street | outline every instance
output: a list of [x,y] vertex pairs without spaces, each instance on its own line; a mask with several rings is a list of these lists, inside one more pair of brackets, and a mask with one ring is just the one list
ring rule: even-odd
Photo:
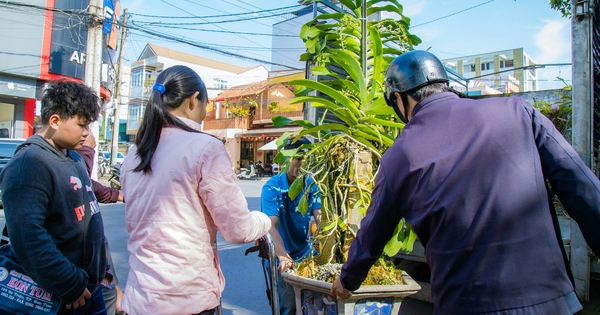
[[[265,291],[266,287],[260,259],[255,252],[245,257],[244,253],[253,243],[239,245],[228,243],[218,234],[218,249],[222,269],[226,280],[226,284],[222,299],[223,315],[270,315],[271,311]],[[129,270],[128,261],[128,254],[126,246],[128,237],[124,221],[125,204],[120,202],[115,204],[102,204],[101,208],[105,229],[105,234],[108,239],[113,260],[121,288],[125,287]],[[250,210],[260,210],[260,197],[261,189],[267,179],[263,178],[257,181],[239,180],[238,182],[247,200]],[[432,308],[431,304],[407,298],[403,303],[399,315],[423,315],[432,314]],[[0,210],[0,225],[4,225],[4,212]],[[106,177],[99,180],[105,184]]]
[[[239,245],[228,243],[218,234],[218,249],[222,268],[226,281],[222,299],[223,315],[263,315],[272,313],[265,292],[266,287],[260,259],[257,255],[257,252],[244,256],[246,249],[254,245],[252,243]],[[125,203],[101,205],[101,211],[104,219],[105,233],[109,241],[111,252],[121,288],[125,287],[129,269],[128,262],[128,254],[126,246],[128,236],[125,226],[124,215]],[[240,180],[239,183],[246,197],[250,210],[260,211],[260,190],[266,179],[251,181]]]

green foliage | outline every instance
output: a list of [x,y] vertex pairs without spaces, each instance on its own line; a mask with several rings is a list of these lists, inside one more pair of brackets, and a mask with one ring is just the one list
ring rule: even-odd
[[274,113],[276,111],[278,104],[278,102],[271,102],[269,105],[269,112]]
[[544,101],[534,99],[534,106],[544,115],[552,121],[555,126],[563,135],[567,140],[571,141],[572,127],[572,96],[568,92],[572,90],[572,86],[568,85],[565,85],[564,92],[555,92],[555,94],[560,95],[560,99],[556,102],[551,103]]
[[557,10],[561,12],[563,17],[567,18],[571,17],[571,1],[569,0],[550,0],[550,2],[551,8]]
[[[324,77],[320,82],[309,80],[295,80],[288,83],[296,86],[296,96],[289,104],[295,104],[309,102],[310,106],[325,109],[325,113],[315,125],[305,120],[294,121],[280,116],[273,118],[274,125],[281,126],[294,122],[304,127],[298,136],[311,136],[317,141],[308,148],[302,170],[312,178],[322,194],[322,219],[317,238],[321,247],[321,259],[323,263],[344,262],[347,256],[347,251],[358,230],[357,212],[362,218],[370,204],[373,179],[378,169],[381,156],[392,144],[404,126],[396,117],[392,108],[386,105],[383,96],[384,77],[389,64],[396,56],[410,49],[421,42],[418,37],[409,33],[410,19],[403,15],[403,7],[396,1],[372,0],[367,2],[367,14],[384,11],[398,13],[399,19],[386,19],[378,21],[366,21],[367,34],[362,34],[362,1],[341,0],[352,13],[324,13],[302,26],[300,34],[308,51],[300,57],[304,61],[310,60],[311,73]],[[393,257],[400,250],[410,251],[415,233],[402,219],[385,253]],[[342,123],[323,123],[324,115],[329,112],[337,116]],[[297,153],[283,151],[275,159],[279,163]],[[366,68],[363,68],[362,40],[366,40]],[[332,70],[341,68],[348,74],[343,76]],[[325,96],[316,96],[315,90]]]

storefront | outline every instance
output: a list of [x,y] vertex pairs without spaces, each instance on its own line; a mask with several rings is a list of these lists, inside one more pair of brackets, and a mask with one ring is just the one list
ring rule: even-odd
[[[7,35],[10,44],[3,45],[0,57],[0,138],[26,138],[34,134],[39,127],[40,103],[44,84],[51,80],[63,79],[79,81],[83,81],[86,59],[87,26],[84,15],[65,13],[67,11],[84,12],[89,4],[89,0],[55,0],[50,2],[56,11],[46,10],[41,19],[31,20],[31,14],[25,11],[13,10],[0,10],[0,28],[8,30]],[[114,51],[116,40],[116,30],[110,22],[105,33],[106,48],[102,53],[102,96],[105,100],[109,99],[115,78],[111,60],[114,60]],[[115,9],[118,0],[104,0],[105,7]],[[41,6],[47,5],[46,1],[32,1],[30,5]],[[28,20],[27,28],[20,27],[14,22]]]

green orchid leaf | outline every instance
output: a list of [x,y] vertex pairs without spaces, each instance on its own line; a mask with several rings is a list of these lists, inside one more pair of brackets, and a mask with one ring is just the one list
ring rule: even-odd
[[290,136],[294,135],[294,133],[290,132],[285,132],[276,140],[276,144],[278,148],[278,149],[282,149]]
[[301,85],[306,87],[312,89],[319,91],[332,98],[343,106],[350,109],[356,116],[359,116],[360,114],[357,109],[352,103],[347,96],[340,92],[322,83],[310,80],[302,79],[300,80],[292,80],[287,84],[294,85]]
[[289,124],[294,122],[294,120],[288,118],[283,116],[275,116],[271,119],[274,125],[274,126],[278,127],[285,126]]
[[303,130],[301,131],[299,135],[311,134],[319,131],[326,130],[337,130],[345,132],[349,132],[349,128],[346,126],[341,124],[333,123],[329,123],[327,124],[323,124],[309,129]]
[[358,123],[358,119],[350,113],[345,108],[340,106],[336,104],[330,100],[322,97],[316,96],[304,96],[295,98],[289,101],[289,104],[293,104],[307,102],[312,102],[311,106],[316,107],[322,107],[326,108],[331,111],[337,116],[344,122],[350,125]]
[[347,225],[342,218],[338,218],[337,223],[337,224],[343,231],[347,231],[348,230],[348,226]]
[[302,53],[300,56],[300,61],[306,61],[310,59],[313,55],[313,54],[306,52],[307,53]]
[[335,227],[337,226],[337,220],[335,220],[330,222],[321,229],[324,233],[325,232],[332,230]]
[[330,75],[330,71],[324,66],[315,66],[311,68],[311,71],[313,75]]
[[345,6],[350,10],[355,10],[357,6],[356,5],[352,0],[340,0],[340,4],[341,3]]
[[401,128],[405,127],[403,123],[398,123],[394,121],[390,120],[385,120],[373,117],[362,117],[360,118],[359,119],[359,123],[369,123],[375,125],[389,126],[390,127]]
[[421,44],[422,42],[422,41],[418,36],[411,34],[407,36],[411,44],[411,46],[415,46]]
[[[273,161],[281,166],[282,165],[284,164],[287,159],[287,158],[283,153],[282,151],[279,151],[277,155],[274,157]],[[281,170],[280,171],[281,173]]]
[[319,38],[311,38],[307,40],[306,39],[305,46],[310,54],[315,54],[316,52],[316,46],[319,40],[317,39]]
[[305,193],[300,200],[299,204],[298,205],[298,213],[299,211],[302,215],[306,215],[308,212],[308,201],[307,196]]
[[372,7],[368,8],[367,13],[367,15],[370,15],[379,12],[394,12],[402,16],[402,9],[392,5],[384,5],[386,6],[376,7]]
[[305,37],[311,38],[318,37],[322,30],[315,26],[311,26],[313,27],[308,28],[304,34],[305,35],[300,37],[307,38]]
[[389,257],[394,257],[401,249],[404,242],[404,232],[403,230],[404,226],[404,222],[405,221],[401,220],[396,227],[393,234],[392,238],[388,241],[384,247],[383,253]]
[[[304,185],[304,176],[298,176],[294,182],[290,186],[288,193],[289,198],[292,200],[296,199],[302,190]],[[295,150],[289,150],[292,151],[297,151]]]
[[311,28],[309,24],[306,24],[302,25],[300,30],[299,37],[304,40],[307,38],[307,34],[306,36],[308,29],[310,29]]
[[405,236],[406,241],[404,242],[402,247],[401,250],[408,254],[412,252],[414,244],[417,238],[417,236],[414,230],[407,221],[406,223],[406,231],[408,231],[408,235],[407,237]]

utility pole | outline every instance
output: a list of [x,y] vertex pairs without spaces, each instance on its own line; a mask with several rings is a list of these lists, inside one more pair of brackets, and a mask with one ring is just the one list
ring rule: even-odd
[[[572,8],[573,16],[571,20],[572,30],[572,89],[572,142],[573,146],[587,166],[593,169],[593,154],[594,150],[592,138],[593,122],[593,95],[592,78],[593,74],[592,55],[592,16],[589,7],[590,1],[572,1]],[[571,219],[570,230],[570,264],[573,275],[576,293],[581,300],[589,301],[590,269],[591,258],[588,253],[588,247],[576,222]]]
[[[103,40],[102,27],[104,19],[103,17],[102,10],[103,0],[90,0],[88,12],[89,13],[86,46],[86,53],[85,70],[84,83],[89,87],[101,98],[100,90],[101,82],[101,72]],[[99,126],[98,122],[95,122],[90,125],[90,130],[96,139],[98,139],[99,130]],[[93,160],[94,164],[92,171],[92,177],[96,179],[97,173],[97,152],[96,152]]]
[[122,81],[122,68],[124,56],[124,47],[126,35],[126,28],[128,17],[128,9],[124,9],[123,14],[121,29],[119,49],[119,56],[117,65],[116,80],[114,98],[113,113],[112,136],[112,146],[110,158],[110,165],[116,163],[116,159],[118,150],[118,136],[120,121],[119,117],[120,115],[121,91]]

